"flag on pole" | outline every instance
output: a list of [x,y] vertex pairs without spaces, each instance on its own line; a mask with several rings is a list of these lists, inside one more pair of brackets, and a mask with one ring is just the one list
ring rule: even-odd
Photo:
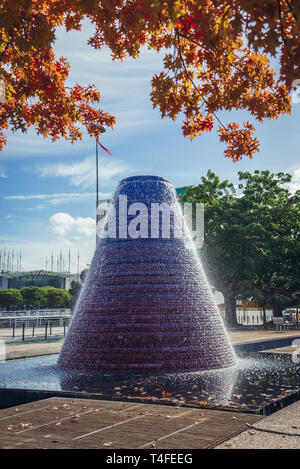
[[96,138],[96,140],[100,147],[103,149],[111,156],[111,154],[109,150],[107,149],[100,143],[98,138]]

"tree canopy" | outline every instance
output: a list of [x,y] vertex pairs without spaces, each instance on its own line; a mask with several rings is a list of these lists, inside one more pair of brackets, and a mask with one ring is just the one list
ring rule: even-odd
[[23,305],[23,298],[19,290],[15,289],[2,289],[4,290],[0,290],[0,305],[3,306],[7,308],[7,310],[12,306],[19,306]]
[[48,286],[50,287],[41,287],[40,289],[45,298],[45,306],[48,308],[58,308],[69,307],[71,299],[71,295],[67,290],[52,287]]
[[[114,60],[124,60],[127,56],[137,58],[143,45],[156,51],[165,51],[164,69],[153,77],[151,99],[154,107],[159,107],[162,117],[183,118],[183,134],[192,139],[216,127],[220,140],[226,144],[225,156],[237,161],[244,156],[252,157],[259,147],[253,123],[247,121],[241,126],[235,122],[223,123],[218,113],[223,110],[246,110],[258,121],[268,118],[275,119],[291,110],[289,93],[300,74],[300,6],[298,0],[180,0],[3,0],[0,5],[0,76],[6,83],[6,101],[0,105],[0,148],[6,143],[5,129],[26,131],[29,126],[34,126],[38,133],[53,140],[61,137],[74,141],[82,137],[82,124],[91,136],[97,137],[100,131],[95,123],[114,127],[115,117],[99,107],[100,95],[94,84],[84,87],[77,83],[69,89],[66,84],[69,72],[68,60],[63,57],[56,58],[53,49],[57,28],[64,26],[67,31],[80,29],[86,19],[94,25],[94,33],[88,42],[94,48],[108,47]],[[269,57],[277,57],[281,69],[276,77]]]
[[72,289],[69,291],[62,289],[51,287],[39,287],[33,286],[25,287],[20,290],[16,289],[8,289],[0,290],[0,306],[4,306],[8,309],[12,306],[20,306],[24,305],[28,308],[59,308],[70,307],[71,304],[74,304],[78,296],[80,289],[80,285],[76,282],[72,283]]
[[300,273],[298,260],[300,253],[300,190],[292,195],[286,187],[291,180],[291,175],[282,173],[273,174],[268,171],[239,172],[239,183],[237,187],[228,181],[222,181],[210,170],[206,177],[202,177],[199,186],[186,187],[186,193],[181,197],[184,202],[198,202],[204,204],[205,223],[204,225],[205,235],[203,247],[199,253],[202,259],[211,284],[224,295],[226,321],[229,326],[236,326],[236,300],[253,298],[260,307],[272,306],[275,315],[280,315],[284,308],[298,304],[300,300]]
[[253,174],[246,172],[240,172],[240,187],[243,191],[243,195],[249,202],[253,218],[255,219],[257,228],[254,237],[256,251],[253,255],[255,268],[249,285],[245,289],[261,307],[272,306],[274,315],[281,316],[283,308],[295,306],[300,303],[300,266],[299,262],[300,254],[300,190],[292,195],[285,186],[292,181],[289,174],[279,173],[275,175],[267,171],[257,172]]
[[21,294],[23,298],[23,301],[27,308],[33,307],[33,308],[37,307],[37,308],[45,306],[45,299],[40,287],[33,286],[29,286],[27,287],[23,287],[20,291]]

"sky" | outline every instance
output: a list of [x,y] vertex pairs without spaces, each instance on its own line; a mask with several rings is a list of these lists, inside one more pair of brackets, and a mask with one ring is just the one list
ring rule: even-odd
[[[183,137],[180,118],[175,123],[169,119],[162,119],[158,110],[153,110],[149,95],[151,90],[151,77],[162,70],[163,55],[145,49],[137,60],[130,59],[120,62],[112,62],[108,49],[97,51],[86,44],[94,29],[86,23],[81,32],[58,30],[55,48],[57,56],[65,56],[71,65],[68,86],[72,86],[77,82],[84,86],[94,83],[100,91],[101,97],[100,107],[116,117],[117,123],[114,130],[108,129],[101,139],[102,144],[110,150],[112,157],[100,150],[100,198],[107,198],[113,193],[120,179],[133,175],[148,174],[166,177],[176,187],[199,184],[209,168],[220,177],[236,183],[238,171],[270,170],[274,172],[288,172],[294,176],[290,190],[300,189],[300,125],[300,104],[293,104],[292,115],[259,124],[248,113],[235,111],[217,114],[224,123],[250,121],[255,125],[260,143],[260,151],[252,160],[246,159],[236,163],[224,157],[224,147],[215,131],[192,141]],[[53,251],[54,267],[60,251],[67,261],[69,250],[71,254],[71,271],[76,272],[79,251],[80,270],[90,263],[95,247],[95,141],[85,133],[82,140],[73,144],[63,140],[53,143],[36,134],[31,128],[27,134],[9,132],[7,145],[0,155],[0,251],[14,250],[15,260],[22,251],[23,270],[45,269],[50,267],[50,259]]]

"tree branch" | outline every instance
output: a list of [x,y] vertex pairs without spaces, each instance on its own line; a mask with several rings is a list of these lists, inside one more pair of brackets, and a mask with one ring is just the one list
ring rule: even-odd
[[[175,31],[177,34],[177,35],[182,37],[196,45],[206,50],[206,52],[211,52],[203,45],[202,45],[191,38],[180,32],[179,32],[177,28],[176,27]],[[235,69],[240,72],[242,71],[239,67],[233,64],[230,65]]]
[[[188,71],[184,60],[182,54],[181,47],[180,36],[181,34],[177,31],[179,30],[175,30],[176,33],[178,38],[178,48],[179,56],[181,61],[186,75],[189,80],[192,84],[194,88],[201,97],[201,98],[205,103],[208,107],[208,103],[206,99],[200,92],[198,88],[194,82]],[[228,130],[224,124],[223,124],[214,111],[212,113],[221,126],[227,131],[229,131]]]
[[1,63],[3,59],[6,52],[6,51],[10,45],[13,46],[11,39],[10,41],[8,41],[0,57],[0,61]]
[[282,12],[281,5],[280,1],[282,0],[277,0],[277,5],[278,13],[280,24],[281,33],[282,39],[286,48],[288,54],[290,59],[292,58],[292,56],[288,49],[287,38],[286,38],[284,29],[282,21]]
[[298,19],[296,13],[295,13],[291,4],[289,1],[290,0],[284,0],[288,7],[295,20],[298,21]]

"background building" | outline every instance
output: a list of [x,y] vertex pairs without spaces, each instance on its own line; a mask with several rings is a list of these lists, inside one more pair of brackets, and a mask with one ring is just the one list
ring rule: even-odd
[[78,280],[78,275],[74,274],[68,273],[51,272],[42,270],[37,271],[21,272],[0,272],[0,289],[4,289],[13,288],[20,289],[24,287],[31,286],[35,286],[39,287],[50,286],[57,288],[68,290],[70,287],[73,280]]

